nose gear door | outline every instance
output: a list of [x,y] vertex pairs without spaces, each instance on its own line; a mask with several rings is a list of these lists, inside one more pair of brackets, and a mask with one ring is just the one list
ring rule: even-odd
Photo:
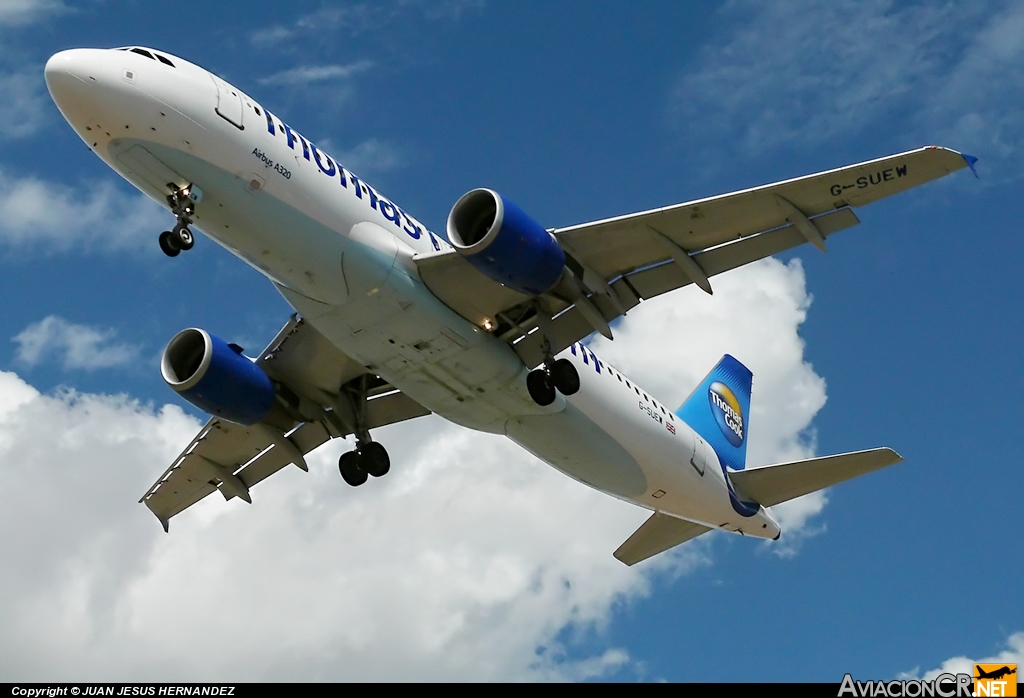
[[244,130],[243,119],[243,107],[240,94],[237,90],[215,76],[210,74],[216,86],[218,95],[217,100],[216,113],[227,121],[241,130]]

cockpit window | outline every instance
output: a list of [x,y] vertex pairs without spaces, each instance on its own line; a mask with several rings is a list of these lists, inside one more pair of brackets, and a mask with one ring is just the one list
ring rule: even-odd
[[175,67],[173,63],[169,59],[164,56],[160,54],[154,54],[159,61],[171,67]]
[[145,50],[140,48],[131,48],[131,52],[144,56],[152,60],[155,60],[152,54]]

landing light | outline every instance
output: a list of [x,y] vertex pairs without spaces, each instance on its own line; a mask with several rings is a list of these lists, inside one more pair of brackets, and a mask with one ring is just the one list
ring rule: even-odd
[[484,318],[482,325],[483,329],[489,332],[495,327],[494,322],[489,318]]

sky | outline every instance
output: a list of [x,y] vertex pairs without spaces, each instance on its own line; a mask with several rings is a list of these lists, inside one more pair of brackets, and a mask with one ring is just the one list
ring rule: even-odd
[[[837,681],[929,676],[979,660],[1024,663],[1024,531],[1019,516],[1024,473],[1017,445],[1024,378],[1020,289],[1024,116],[1024,3],[809,2],[423,2],[227,4],[168,11],[151,3],[0,0],[0,471],[0,680],[243,681],[303,680]],[[937,143],[980,157],[977,167],[856,211],[863,224],[831,238],[827,255],[808,246],[714,278],[714,297],[690,287],[644,303],[591,347],[666,404],[679,404],[724,352],[738,357],[755,373],[748,464],[755,465],[887,445],[906,462],[778,508],[784,538],[773,543],[713,533],[629,569],[610,555],[644,520],[645,512],[572,481],[500,437],[476,434],[432,416],[374,431],[392,455],[392,473],[355,490],[341,482],[335,461],[352,443],[332,442],[309,456],[310,473],[288,468],[252,490],[253,505],[211,497],[174,519],[169,535],[138,500],[206,420],[164,385],[157,365],[165,343],[183,327],[202,327],[255,353],[272,339],[292,311],[264,277],[201,235],[191,253],[166,259],[155,239],[172,218],[98,160],[65,123],[45,90],[43,64],[62,48],[151,46],[201,65],[240,87],[437,232],[460,195],[481,185],[502,191],[547,227],[565,226],[751,187]]]

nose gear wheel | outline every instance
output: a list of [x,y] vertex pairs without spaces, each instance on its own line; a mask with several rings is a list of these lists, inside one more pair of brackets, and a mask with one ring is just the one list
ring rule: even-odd
[[169,231],[165,231],[159,235],[159,245],[161,250],[169,257],[176,257],[181,251],[180,243],[178,242],[178,238]]
[[196,186],[191,184],[183,188],[179,188],[173,184],[168,184],[173,193],[167,196],[167,202],[176,219],[176,224],[172,231],[164,231],[159,237],[159,244],[162,251],[169,257],[175,257],[182,251],[190,250],[194,245],[194,235],[189,227],[193,222],[192,217],[195,212],[196,206],[202,198],[202,191]]

